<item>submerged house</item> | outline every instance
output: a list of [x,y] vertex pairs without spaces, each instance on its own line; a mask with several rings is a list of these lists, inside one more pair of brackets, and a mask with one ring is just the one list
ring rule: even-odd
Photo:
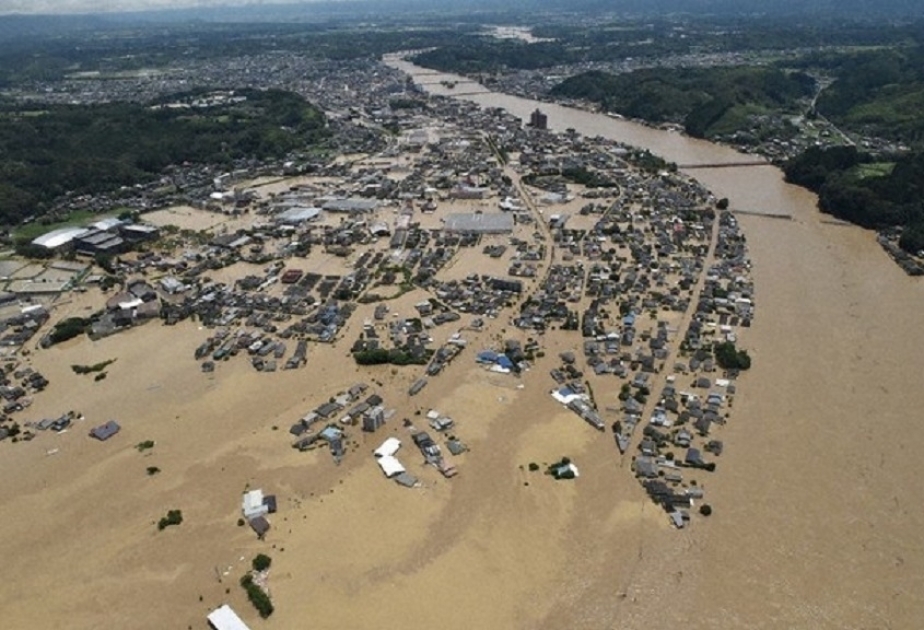
[[259,516],[254,518],[253,518],[248,521],[253,531],[257,534],[258,538],[262,540],[270,529],[270,525],[267,519],[263,516]]
[[121,428],[119,424],[114,420],[110,420],[102,425],[95,427],[89,432],[90,436],[101,441],[105,441],[119,432]]
[[245,518],[250,520],[268,514],[269,508],[264,501],[264,496],[262,490],[256,489],[244,493],[242,500],[242,512]]

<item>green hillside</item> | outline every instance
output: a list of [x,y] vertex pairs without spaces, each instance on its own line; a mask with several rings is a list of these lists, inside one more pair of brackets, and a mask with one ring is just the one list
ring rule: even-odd
[[605,110],[655,123],[681,122],[689,134],[699,137],[711,137],[719,133],[729,133],[747,126],[748,116],[796,112],[813,92],[815,80],[802,73],[789,73],[774,68],[747,66],[728,67],[657,69],[646,69],[617,75],[596,71],[586,72],[567,79],[552,90],[553,96],[588,100],[597,103]]
[[[79,106],[38,106],[30,110],[17,105],[0,106],[0,224],[11,225],[39,212],[54,199],[67,192],[83,194],[104,192],[157,178],[167,166],[185,163],[229,165],[234,159],[279,157],[317,141],[325,132],[325,119],[322,112],[295,94],[281,91],[238,90],[233,98],[219,99],[207,106],[163,107],[125,103]],[[204,91],[195,94],[177,95],[168,99],[175,103],[190,102],[209,95]]]

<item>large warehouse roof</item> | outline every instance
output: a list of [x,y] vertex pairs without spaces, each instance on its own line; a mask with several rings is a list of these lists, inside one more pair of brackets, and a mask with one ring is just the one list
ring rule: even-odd
[[445,229],[454,232],[479,233],[508,233],[512,231],[514,226],[514,221],[512,215],[505,213],[456,213],[448,216],[445,220]]
[[46,233],[34,239],[31,244],[51,249],[55,249],[69,243],[89,231],[85,228],[81,227],[64,227]]
[[378,201],[374,199],[355,198],[343,199],[329,199],[322,206],[323,210],[331,212],[370,212],[375,210],[378,206]]
[[275,222],[294,225],[315,219],[320,214],[321,210],[314,207],[294,206],[275,216]]

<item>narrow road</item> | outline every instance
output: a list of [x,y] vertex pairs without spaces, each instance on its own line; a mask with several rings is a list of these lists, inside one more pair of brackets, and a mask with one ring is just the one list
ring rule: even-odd
[[642,438],[638,425],[643,428],[648,422],[655,408],[660,403],[660,394],[667,382],[667,377],[673,373],[673,363],[677,361],[679,357],[680,346],[685,338],[685,334],[696,311],[699,296],[703,288],[708,270],[715,260],[715,251],[719,229],[719,217],[717,212],[713,225],[707,254],[703,259],[703,266],[696,283],[691,292],[691,300],[678,325],[676,335],[669,342],[667,348],[669,353],[663,368],[657,372],[649,385],[650,394],[641,414],[639,423],[634,432],[626,453],[621,455],[621,464],[625,462],[622,458],[634,456],[638,450],[638,446]]

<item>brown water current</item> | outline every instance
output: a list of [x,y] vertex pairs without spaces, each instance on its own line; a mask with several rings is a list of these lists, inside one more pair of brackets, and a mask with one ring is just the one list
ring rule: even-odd
[[[741,338],[755,363],[744,379],[724,436],[728,449],[707,486],[716,515],[683,532],[663,531],[639,514],[655,508],[625,500],[614,508],[607,480],[589,481],[600,486],[575,501],[574,541],[569,552],[576,568],[573,584],[563,584],[560,600],[538,627],[605,628],[663,628],[678,622],[704,628],[915,628],[924,625],[924,480],[916,460],[924,441],[919,426],[924,402],[922,336],[924,332],[924,292],[917,279],[906,276],[877,245],[873,232],[825,223],[813,194],[785,183],[778,168],[769,166],[689,170],[718,197],[728,197],[733,210],[792,215],[791,221],[746,214],[739,217],[751,249],[758,317]],[[417,77],[429,91],[505,109],[524,119],[539,106],[555,132],[571,128],[586,136],[602,136],[647,149],[677,164],[733,163],[755,159],[727,147],[577,109],[491,92],[461,77],[433,74],[405,62],[388,62]],[[445,78],[458,81],[452,90],[438,83]]]

